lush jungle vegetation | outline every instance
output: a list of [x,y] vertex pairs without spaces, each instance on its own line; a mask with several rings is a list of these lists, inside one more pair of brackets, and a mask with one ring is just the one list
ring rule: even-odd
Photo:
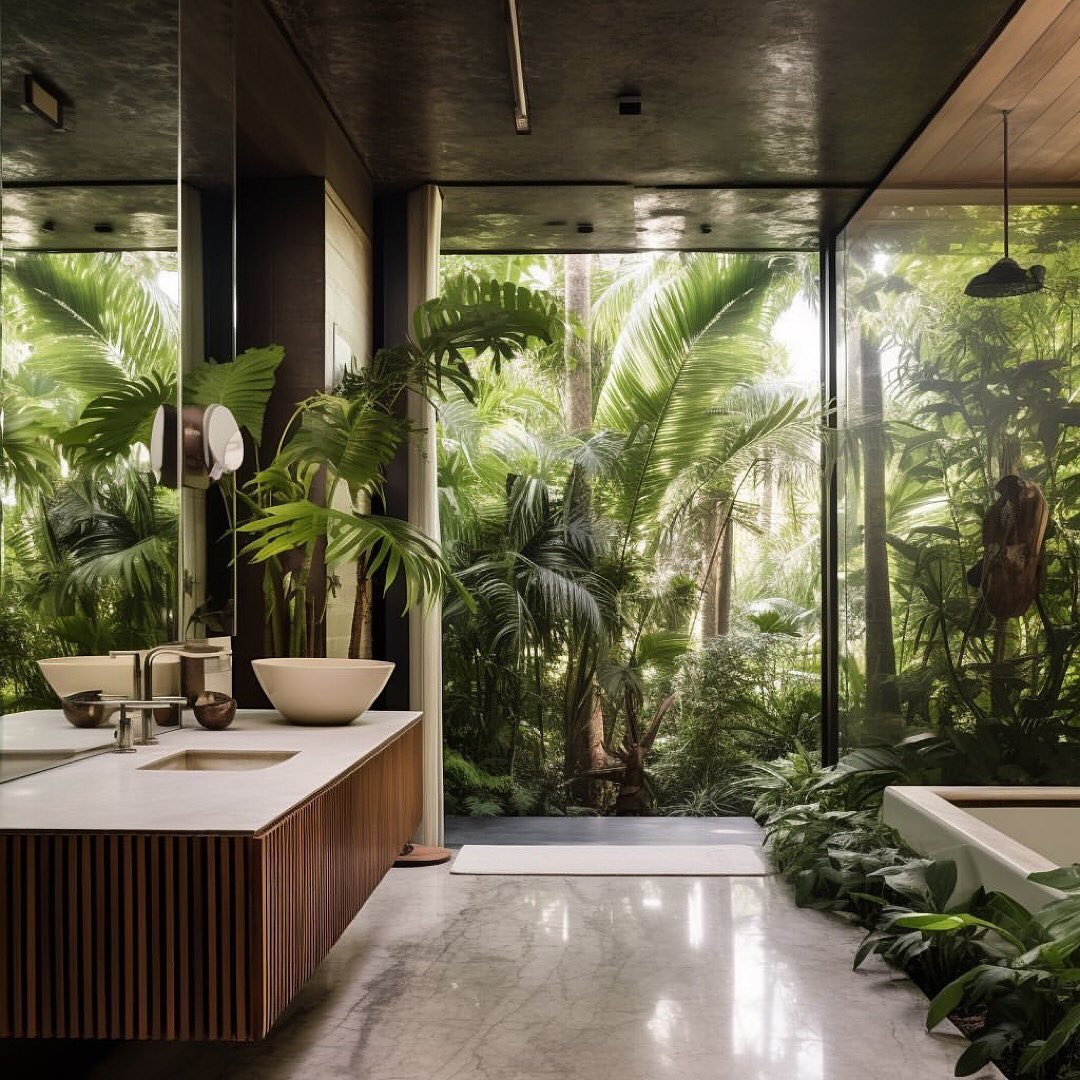
[[[1080,680],[1075,657],[1080,640],[1080,553],[1077,508],[1080,491],[1080,404],[1077,400],[1080,249],[1055,208],[1028,207],[1016,212],[1024,264],[1046,264],[1046,286],[1040,293],[1000,300],[973,300],[963,293],[965,282],[994,256],[997,235],[984,233],[973,215],[948,235],[940,224],[879,236],[872,229],[852,242],[845,258],[847,400],[842,411],[844,495],[842,499],[844,700],[847,739],[854,744],[917,738],[951,780],[971,783],[1076,782]],[[1005,530],[1022,528],[1022,515],[1044,498],[1048,518],[1028,546],[1009,540],[1008,557],[1026,561],[1034,580],[1030,592],[1013,611],[1002,608],[993,590],[1003,583],[988,576],[1005,546],[998,537]]]
[[925,1023],[931,1032],[950,1017],[971,1041],[956,1062],[956,1076],[971,1076],[993,1061],[1009,1076],[1040,1080],[1073,1080],[1080,1075],[1080,867],[1072,866],[1030,876],[1067,894],[1032,913],[1006,894],[979,889],[972,895],[957,894],[958,870],[954,860],[922,858],[880,819],[882,792],[889,783],[927,783],[934,775],[916,746],[894,749],[880,747],[855,750],[832,768],[822,769],[810,754],[795,753],[771,763],[754,766],[738,784],[741,794],[752,796],[752,812],[764,826],[771,857],[792,887],[797,904],[837,914],[865,929],[866,936],[852,959],[857,970],[873,955],[910,976],[931,999]]
[[179,336],[174,255],[153,253],[95,254],[21,254],[5,257],[2,272],[3,351],[0,402],[3,417],[0,462],[0,521],[2,525],[2,587],[0,591],[0,706],[4,711],[52,704],[55,700],[36,665],[37,658],[147,646],[176,636],[178,585],[178,500],[176,491],[157,484],[150,470],[147,451],[150,418],[156,406],[175,396]]
[[469,273],[545,291],[559,308],[565,333],[478,377],[475,397],[452,390],[439,409],[439,475],[443,540],[447,559],[469,598],[451,595],[445,606],[444,647],[447,809],[475,815],[584,812],[712,814],[731,811],[730,783],[749,763],[817,744],[819,725],[819,366],[811,261],[706,253],[625,257],[443,258],[445,274]]

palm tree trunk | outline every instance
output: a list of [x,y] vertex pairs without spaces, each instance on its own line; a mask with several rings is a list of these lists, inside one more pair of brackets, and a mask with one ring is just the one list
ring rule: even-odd
[[567,666],[564,709],[564,775],[569,782],[568,791],[572,799],[580,805],[598,806],[601,790],[599,782],[581,777],[583,773],[602,767],[606,760],[603,714],[595,674],[596,662],[595,655],[596,645],[591,633],[586,632],[580,641],[571,643],[571,656]]
[[[564,356],[565,363],[564,414],[566,431],[573,433],[587,430],[592,427],[591,328],[591,253],[566,255],[565,260],[564,300],[567,324],[565,337]],[[583,334],[579,337],[573,326],[579,323]]]
[[356,564],[356,587],[351,624],[348,657],[352,659],[367,658],[365,654],[370,651],[370,647],[365,648],[365,630],[368,624],[368,590],[367,561],[366,557],[360,557]]
[[766,448],[763,453],[762,483],[763,487],[762,500],[760,511],[760,527],[766,536],[772,535],[774,520],[775,476],[774,454],[771,448]]
[[886,460],[880,344],[863,331],[858,340],[862,426],[864,558],[865,574],[865,640],[866,710],[871,723],[899,713],[899,697],[896,681],[896,668],[887,541],[885,474]]
[[734,524],[729,512],[723,530],[718,567],[717,626],[717,636],[728,636],[731,627],[734,569]]
[[730,633],[733,577],[733,524],[730,519],[730,495],[717,496],[709,511],[704,532],[704,542],[702,555],[703,571],[706,575],[702,614],[702,640],[707,641]]
[[[593,422],[593,401],[591,362],[591,253],[567,254],[564,264],[564,300],[566,319],[564,354],[565,367],[563,405],[565,429],[571,434],[590,430]],[[590,664],[584,664],[588,669],[587,682],[582,681],[583,670],[579,667],[575,674],[576,692],[568,703],[565,763],[568,776],[577,776],[597,767],[604,759],[604,739],[603,716]],[[600,785],[595,780],[578,779],[570,785],[570,795],[582,805],[595,806],[599,801]],[[577,496],[588,507],[591,494],[585,480],[577,478]],[[591,647],[584,647],[582,659],[591,652]]]

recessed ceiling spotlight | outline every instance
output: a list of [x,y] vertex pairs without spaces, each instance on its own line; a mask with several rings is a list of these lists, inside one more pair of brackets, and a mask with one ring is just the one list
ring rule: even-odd
[[701,234],[707,235],[712,233],[712,228],[711,224],[707,223],[702,223],[699,227]]
[[511,81],[514,103],[514,118],[516,133],[521,134],[529,134],[531,130],[528,99],[523,67],[523,57],[520,32],[520,24],[517,0],[506,0],[506,25]]
[[622,116],[637,116],[642,114],[642,99],[640,94],[636,92],[627,92],[618,96],[617,101],[618,113]]
[[57,129],[62,128],[64,120],[64,107],[60,95],[34,74],[27,74],[24,79],[24,107],[42,117]]
[[93,228],[96,233],[103,234],[110,234],[114,232],[114,226],[108,222],[101,222],[94,224]]
[[41,230],[45,232],[54,232],[56,229],[56,223],[52,219],[48,219],[41,224]]
[[594,226],[590,223],[584,222],[577,225],[576,230],[579,234],[590,234],[594,232]]

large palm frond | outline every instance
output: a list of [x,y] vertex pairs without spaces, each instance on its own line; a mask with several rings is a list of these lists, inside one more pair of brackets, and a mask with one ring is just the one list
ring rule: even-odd
[[685,258],[677,273],[656,280],[633,307],[614,346],[610,368],[601,390],[597,407],[597,424],[628,435],[623,457],[620,517],[626,524],[624,551],[642,522],[658,514],[669,485],[714,447],[718,425],[709,411],[724,390],[758,373],[767,361],[763,353],[748,347],[742,337],[752,326],[772,274],[770,264],[759,258],[704,253]]
[[89,464],[101,463],[127,451],[137,441],[149,446],[154,415],[160,406],[175,402],[176,390],[174,379],[151,372],[123,382],[95,397],[85,406],[76,425],[59,435],[57,440],[60,445],[73,452],[73,457]]
[[31,368],[77,390],[96,392],[114,388],[127,379],[151,373],[166,379],[175,373],[178,355],[179,331],[177,307],[148,274],[136,272],[119,252],[71,255],[22,253],[4,262],[5,280],[17,288],[28,318],[34,326],[33,353],[28,362]]
[[48,411],[22,399],[5,388],[0,390],[0,483],[20,495],[50,491],[57,477],[59,460],[51,440],[53,433],[53,419]]
[[381,492],[385,472],[408,431],[408,423],[377,408],[366,398],[349,399],[329,394],[320,394],[305,403],[300,425],[279,457],[279,462],[320,462],[328,468],[334,478],[345,482],[354,501],[360,493],[372,495]]
[[385,586],[388,590],[400,573],[406,584],[406,611],[419,604],[437,602],[447,589],[453,588],[469,603],[467,596],[449,567],[438,544],[406,521],[376,515],[352,513],[322,506],[308,500],[295,500],[264,508],[252,519],[238,526],[236,530],[253,536],[242,552],[254,562],[260,563],[325,540],[327,564],[364,559],[368,575],[384,570]]

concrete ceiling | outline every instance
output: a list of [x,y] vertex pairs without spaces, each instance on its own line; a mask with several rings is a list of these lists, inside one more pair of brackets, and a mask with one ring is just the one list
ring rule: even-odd
[[[3,241],[12,248],[74,250],[172,248],[176,247],[178,144],[184,179],[200,187],[230,190],[233,181],[232,0],[182,0],[185,19],[181,20],[179,0],[102,0],[76,5],[67,0],[0,0],[0,126],[0,179],[4,188]],[[64,102],[64,124],[60,131],[23,106],[23,81],[30,73],[50,86]]]
[[[578,5],[559,0],[520,0],[523,52],[533,131],[527,136],[514,134],[503,0],[268,0],[385,191],[432,181],[444,183],[447,246],[460,250],[631,250],[646,247],[812,248],[848,214],[995,34],[1013,0],[911,0],[894,4],[847,0],[626,0]],[[643,95],[642,116],[618,116],[616,97],[631,90]]]

